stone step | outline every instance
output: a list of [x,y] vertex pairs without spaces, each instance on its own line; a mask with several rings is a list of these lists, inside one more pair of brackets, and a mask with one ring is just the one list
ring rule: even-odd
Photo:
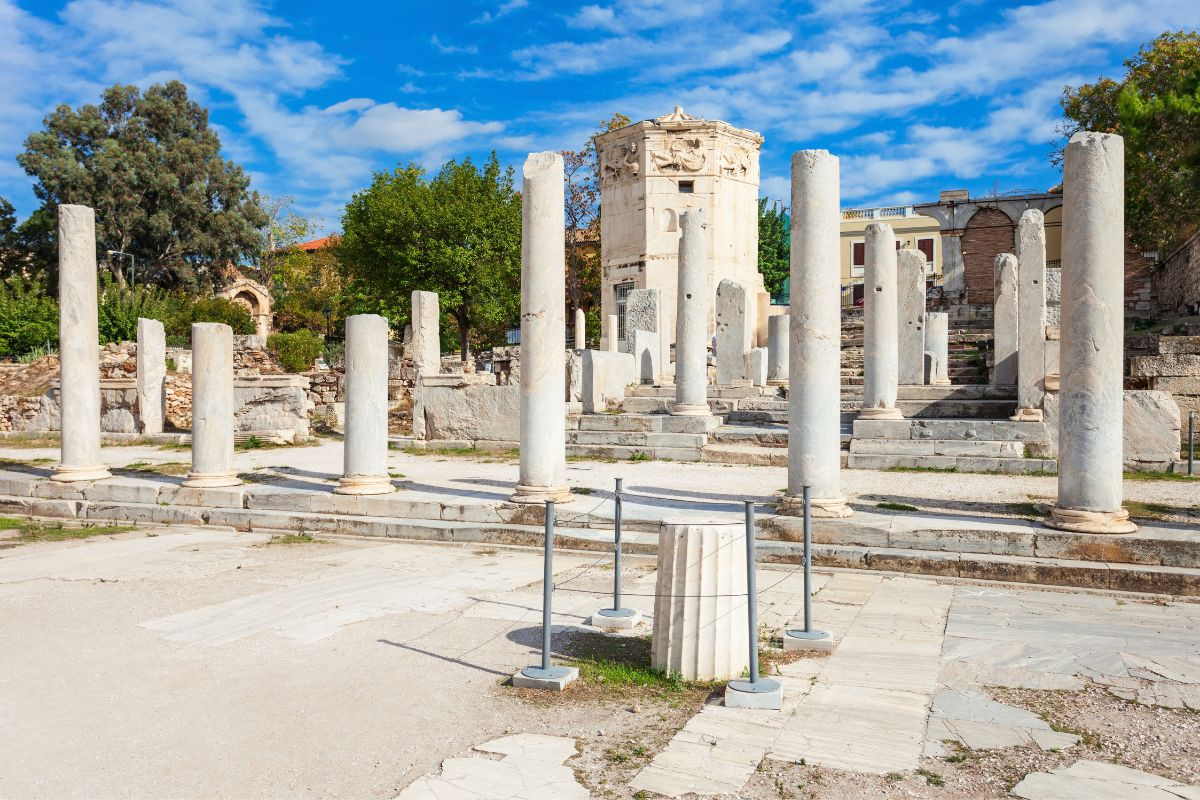
[[721,421],[715,416],[674,416],[666,414],[585,414],[572,418],[576,423],[572,430],[595,432],[627,432],[631,431],[660,432],[672,434],[705,434],[715,429]]
[[[923,400],[899,400],[896,405],[904,416],[911,419],[975,419],[989,421],[1003,421],[1012,416],[1016,407],[1015,400],[943,400],[939,401]],[[727,413],[729,422],[758,424],[787,422],[787,406],[785,401],[767,406],[758,404],[747,408],[740,407]],[[861,408],[861,397],[843,397],[841,407],[843,411],[854,411]]]
[[903,456],[976,457],[1010,459],[1030,458],[1027,442],[1016,441],[967,439],[914,439],[858,438],[850,442],[849,453],[859,455]]
[[879,470],[897,468],[953,471],[960,472],[1020,474],[1035,473],[1056,473],[1057,461],[1050,459],[1015,457],[981,457],[959,456],[864,454],[850,453],[846,463],[847,468]]
[[747,444],[770,448],[786,448],[788,441],[787,425],[749,426],[726,425],[718,428],[709,436],[709,442],[724,444]]
[[707,436],[703,434],[650,432],[642,431],[578,431],[567,431],[567,445],[633,447],[645,449],[670,448],[699,449],[707,443]]
[[568,456],[622,460],[648,460],[693,462],[700,461],[702,452],[700,447],[664,447],[567,444],[566,451]]
[[728,443],[709,443],[702,451],[702,460],[708,462],[732,464],[787,467],[787,447],[767,447],[750,444]]
[[1048,441],[1045,424],[1041,422],[1016,422],[1009,420],[949,419],[934,419],[866,420],[858,419],[853,422],[853,435],[855,439],[869,438],[895,440],[974,440],[1036,443]]

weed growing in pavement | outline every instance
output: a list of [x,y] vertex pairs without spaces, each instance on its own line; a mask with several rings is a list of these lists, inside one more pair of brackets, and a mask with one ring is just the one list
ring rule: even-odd
[[19,525],[20,535],[0,541],[0,549],[6,549],[29,543],[45,541],[64,541],[82,539],[105,535],[113,535],[127,532],[135,529],[134,525],[93,525],[76,528],[67,528],[60,523],[50,524],[28,521]]
[[876,507],[887,510],[911,512],[919,511],[919,508],[908,504],[896,502],[887,501],[878,503]]

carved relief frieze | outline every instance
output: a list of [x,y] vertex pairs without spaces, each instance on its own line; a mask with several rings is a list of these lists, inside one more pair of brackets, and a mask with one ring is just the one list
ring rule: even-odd
[[753,159],[749,150],[742,148],[737,148],[732,150],[723,150],[720,159],[720,168],[721,174],[737,177],[750,177],[753,170]]
[[706,160],[706,154],[701,148],[701,139],[683,136],[672,136],[667,138],[665,151],[651,153],[651,157],[654,164],[663,173],[698,172],[704,167]]
[[640,172],[640,164],[638,154],[638,141],[629,141],[614,145],[602,153],[601,162],[601,171],[603,179],[609,181],[617,181],[637,178]]

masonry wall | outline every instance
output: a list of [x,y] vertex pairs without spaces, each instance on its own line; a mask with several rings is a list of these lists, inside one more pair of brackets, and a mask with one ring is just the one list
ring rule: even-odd
[[1015,252],[1015,227],[1007,214],[995,208],[981,208],[968,222],[961,238],[962,242],[964,269],[968,303],[972,305],[991,305],[994,301],[994,261],[996,254]]
[[1159,316],[1166,317],[1186,316],[1190,314],[1200,312],[1200,230],[1167,257],[1161,269],[1156,271],[1153,276],[1154,295],[1159,308]]

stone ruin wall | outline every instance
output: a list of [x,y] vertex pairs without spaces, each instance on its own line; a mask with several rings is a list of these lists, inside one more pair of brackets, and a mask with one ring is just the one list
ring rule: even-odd
[[1161,316],[1179,317],[1200,314],[1200,230],[1165,259],[1161,268],[1153,273],[1154,293],[1157,299]]

